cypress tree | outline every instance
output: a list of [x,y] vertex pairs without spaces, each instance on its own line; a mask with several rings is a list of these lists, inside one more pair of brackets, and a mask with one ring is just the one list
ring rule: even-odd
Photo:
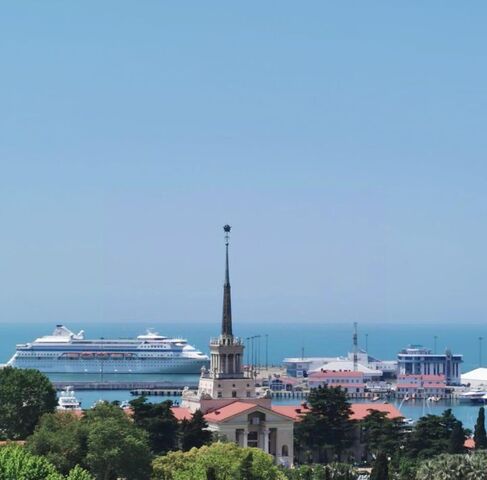
[[379,452],[374,463],[370,478],[370,480],[388,480],[388,461],[387,456],[385,452]]
[[254,480],[254,475],[253,477],[252,470],[253,456],[251,451],[249,451],[244,457],[242,460],[239,470],[239,480]]
[[485,426],[485,412],[484,407],[480,407],[479,412],[474,431],[475,448],[480,450],[481,449],[487,449],[487,436]]
[[185,451],[189,450],[194,447],[199,448],[204,445],[211,443],[212,435],[208,429],[208,425],[201,410],[195,411],[190,420],[183,420],[180,426],[181,446],[182,450]]
[[449,438],[448,453],[452,454],[463,453],[465,450],[464,444],[465,440],[465,433],[462,426],[461,422],[457,421],[454,426]]

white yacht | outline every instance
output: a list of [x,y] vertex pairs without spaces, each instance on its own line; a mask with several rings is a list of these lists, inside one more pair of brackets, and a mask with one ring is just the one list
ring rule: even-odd
[[63,390],[59,396],[58,400],[58,404],[57,411],[66,411],[81,410],[81,402],[76,398],[75,393],[72,387],[68,386],[65,390]]

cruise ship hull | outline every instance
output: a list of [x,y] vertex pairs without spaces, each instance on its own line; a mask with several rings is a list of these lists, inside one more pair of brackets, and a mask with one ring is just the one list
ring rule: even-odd
[[8,365],[13,367],[26,369],[30,368],[46,373],[97,373],[132,374],[136,373],[163,374],[195,374],[200,373],[202,367],[208,367],[208,360],[192,359],[184,358],[160,362],[154,362],[150,360],[141,359],[137,359],[129,361],[105,360],[37,360],[33,362],[29,359],[15,358],[10,361]]

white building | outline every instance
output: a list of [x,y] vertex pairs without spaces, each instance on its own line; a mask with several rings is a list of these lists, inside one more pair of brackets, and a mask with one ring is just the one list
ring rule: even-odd
[[447,349],[444,354],[439,354],[433,353],[428,349],[418,345],[412,345],[400,351],[397,356],[398,360],[398,371],[399,375],[444,375],[446,380],[447,385],[459,385],[461,382],[461,364],[463,361],[463,355],[453,353]]
[[326,370],[324,371],[314,372],[309,375],[308,380],[308,384],[310,388],[316,388],[321,386],[338,387],[345,391],[349,398],[356,398],[363,397],[365,388],[364,373],[359,371],[340,371]]
[[[283,364],[286,369],[286,374],[291,377],[305,377],[311,372],[323,369],[330,370],[353,370],[354,353],[348,353],[347,357],[292,357],[283,359]],[[394,360],[386,361],[379,360],[369,355],[366,351],[360,350],[357,354],[357,369],[364,372],[366,377],[366,381],[373,380],[377,380],[383,377],[391,377],[396,375],[397,369],[397,361]]]
[[465,385],[469,385],[474,388],[478,388],[487,389],[487,368],[478,368],[471,371],[465,373],[461,375],[461,383]]

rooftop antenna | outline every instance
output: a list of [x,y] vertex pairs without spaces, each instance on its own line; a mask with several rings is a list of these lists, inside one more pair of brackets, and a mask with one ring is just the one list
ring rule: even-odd
[[357,322],[354,322],[353,344],[353,370],[356,371],[358,370],[358,341],[357,326]]
[[301,351],[301,359],[304,360],[304,346],[302,346]]
[[366,333],[365,336],[365,350],[368,355],[368,333]]
[[434,354],[438,353],[437,352],[437,341],[438,337],[436,334],[434,337]]

